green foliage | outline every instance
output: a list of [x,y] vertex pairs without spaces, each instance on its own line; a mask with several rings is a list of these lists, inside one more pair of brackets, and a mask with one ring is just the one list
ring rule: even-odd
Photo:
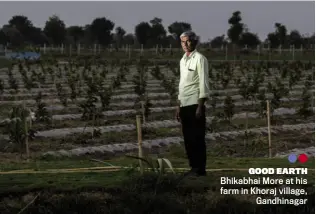
[[170,34],[171,34],[175,37],[177,42],[180,42],[180,38],[179,38],[182,33],[186,31],[188,31],[192,29],[191,24],[184,22],[176,22],[172,23],[172,24],[168,26],[168,30]]
[[0,80],[0,94],[3,94],[4,90],[4,82],[1,78]]
[[239,11],[235,11],[232,15],[232,16],[233,17],[229,18],[228,23],[230,24],[230,28],[228,29],[227,34],[229,38],[232,42],[232,43],[236,44],[239,42],[240,38],[241,35],[244,29],[244,25],[245,24],[241,23],[242,18],[241,17],[241,12]]
[[179,77],[180,75],[180,69],[173,66],[171,67],[170,68],[170,69],[174,76]]
[[151,35],[151,27],[149,23],[147,22],[143,22],[139,23],[139,24],[135,26],[135,33],[136,37],[140,44],[146,45],[148,40],[150,39]]
[[314,83],[313,78],[313,74],[309,74],[306,79],[305,82],[305,84],[303,85],[305,85],[307,89],[311,87]]
[[232,99],[231,96],[226,96],[225,100],[224,101],[224,109],[225,119],[229,120],[230,123],[232,120],[232,116],[233,118],[234,112],[235,104],[234,104]]
[[46,20],[45,26],[43,30],[46,35],[47,36],[51,39],[53,44],[58,45],[62,44],[64,42],[66,35],[66,27],[64,21],[61,20],[58,16],[54,15],[48,18],[50,19],[47,22]]
[[[163,164],[167,164],[167,165],[172,172],[175,173],[171,163],[168,159],[164,158],[152,159],[154,158],[146,157],[141,157],[126,155],[126,157],[133,158],[133,159],[137,159],[148,165],[148,169],[154,173],[156,173],[160,175],[162,175],[166,173],[165,169],[165,165]],[[145,169],[140,169],[143,170]]]
[[61,83],[56,83],[57,94],[61,103],[66,107],[68,106],[68,101],[67,94]]
[[88,29],[91,34],[92,38],[93,38],[100,44],[104,45],[108,45],[111,43],[112,39],[111,32],[113,29],[115,25],[111,20],[107,19],[104,17],[97,17],[99,18],[95,18],[92,22],[91,25],[88,25]]
[[174,78],[170,78],[170,80],[168,80],[164,78],[163,77],[163,81],[162,83],[163,87],[167,90],[170,96],[170,98],[171,104],[175,99],[176,101],[177,89],[176,87],[175,84],[176,79]]
[[74,75],[70,75],[67,79],[68,85],[71,91],[70,97],[73,101],[76,100],[76,99],[78,95],[78,91],[77,87],[79,83],[79,77]]
[[82,113],[81,119],[84,120],[91,120],[97,117],[98,117],[102,116],[101,111],[100,113],[98,109],[96,106],[96,102],[98,101],[97,97],[90,94],[89,94],[84,102],[83,102],[79,105],[80,109],[81,107]]
[[160,73],[160,69],[158,65],[155,65],[154,69],[153,67],[151,71],[152,76],[156,78],[158,80],[162,80],[163,78],[163,76],[161,72]]
[[239,86],[239,90],[240,96],[241,94],[245,101],[247,101],[251,99],[254,100],[256,99],[256,95],[259,91],[260,84],[264,81],[264,76],[260,69],[255,72],[251,75],[251,73],[247,73],[246,80],[241,81],[241,83],[237,86]]
[[218,99],[217,97],[220,95],[217,93],[212,93],[211,96],[211,100],[212,112],[215,112],[216,111],[216,107]]
[[152,103],[151,104],[148,96],[147,94],[144,104],[144,115],[146,119],[146,121],[147,121],[150,114],[151,113],[150,108],[153,106]]
[[21,155],[24,150],[25,143],[25,139],[27,138],[31,140],[34,139],[35,135],[35,130],[32,130],[28,125],[28,120],[30,120],[30,111],[29,109],[22,106],[14,106],[11,112],[10,116],[10,120],[8,124],[6,126],[6,132],[9,133],[9,138],[12,143],[18,146],[20,146],[20,149]]
[[7,72],[7,74],[9,78],[9,84],[12,90],[13,89],[14,89],[16,93],[18,89],[18,84],[16,79],[14,77],[11,69],[10,68]]
[[258,112],[261,117],[264,117],[266,114],[266,104],[267,106],[266,102],[267,98],[266,99],[265,93],[266,93],[264,89],[262,89],[261,91],[260,89],[258,96],[257,94],[257,98],[259,101],[259,105]]
[[101,131],[101,129],[99,128],[95,128],[94,127],[93,132],[92,134],[93,138],[100,138],[102,134]]
[[299,109],[298,113],[306,119],[308,117],[314,114],[313,110],[311,108],[312,99],[312,95],[309,93],[308,88],[306,85],[303,90],[302,95],[303,102],[300,108]]
[[46,108],[46,104],[42,102],[42,94],[40,91],[35,99],[36,101],[36,105],[37,107],[35,113],[36,121],[40,122],[44,122],[49,123],[52,119],[52,115],[49,114]]
[[281,103],[281,98],[287,96],[289,93],[289,89],[285,88],[284,84],[282,83],[281,79],[276,77],[275,82],[275,84],[273,85],[269,83],[269,87],[268,88],[269,92],[273,94],[273,97],[271,101],[271,113],[273,113],[274,109],[279,108]]
[[137,74],[134,75],[132,80],[135,85],[134,90],[134,92],[138,95],[140,99],[143,99],[143,97],[146,91],[146,87],[147,85],[146,81],[147,77],[146,76],[147,69],[146,68],[142,66],[138,66],[137,70]]

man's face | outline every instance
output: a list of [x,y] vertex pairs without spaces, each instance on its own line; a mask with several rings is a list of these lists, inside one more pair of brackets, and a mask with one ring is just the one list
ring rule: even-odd
[[181,42],[181,45],[185,53],[186,52],[192,52],[194,49],[193,43],[189,40],[189,37],[185,36],[184,36],[180,38]]

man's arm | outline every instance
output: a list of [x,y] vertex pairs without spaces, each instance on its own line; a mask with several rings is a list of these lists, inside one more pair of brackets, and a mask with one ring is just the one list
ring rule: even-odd
[[179,65],[180,76],[179,74],[180,77],[178,89],[178,94],[176,102],[177,100],[177,107],[180,107],[181,104],[180,99],[180,89],[181,75],[181,66],[182,60],[181,58]]
[[205,103],[207,99],[208,98],[199,98],[198,101],[198,107],[202,107]]
[[204,57],[202,57],[199,62],[198,65],[199,84],[199,98],[198,103],[199,107],[202,107],[205,103],[210,94],[209,79],[208,62],[206,58]]

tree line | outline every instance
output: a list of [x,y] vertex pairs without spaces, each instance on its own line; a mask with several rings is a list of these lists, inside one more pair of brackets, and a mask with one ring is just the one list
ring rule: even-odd
[[[133,33],[127,34],[125,30],[119,26],[115,27],[115,23],[105,17],[95,18],[91,23],[84,26],[71,26],[67,27],[64,22],[58,16],[54,15],[48,18],[43,29],[36,27],[26,16],[20,15],[14,15],[0,30],[0,44],[8,47],[15,48],[24,47],[30,45],[34,46],[51,45],[67,45],[71,44],[76,46],[78,43],[85,45],[99,44],[104,47],[112,46],[118,48],[128,45],[140,47],[140,43],[145,48],[149,48],[156,47],[157,45],[165,47],[180,47],[179,37],[182,32],[193,29],[190,23],[176,21],[170,25],[165,29],[162,23],[163,19],[155,17],[148,22],[144,21],[136,25]],[[274,23],[274,32],[267,33],[267,38],[263,41],[260,40],[257,34],[252,32],[248,29],[246,24],[242,23],[241,11],[234,11],[228,21],[229,27],[227,31],[227,35],[218,36],[203,44],[209,45],[213,48],[218,48],[228,44],[232,44],[242,47],[246,46],[253,48],[262,43],[268,44],[272,48],[277,48],[281,45],[284,49],[293,45],[297,48],[301,47],[308,48],[315,43],[314,35],[302,35],[299,31],[295,30],[288,32],[286,26],[281,23]]]

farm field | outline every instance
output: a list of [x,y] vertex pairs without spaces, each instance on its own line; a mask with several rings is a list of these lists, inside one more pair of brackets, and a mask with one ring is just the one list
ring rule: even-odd
[[[314,49],[309,48],[305,49],[278,49],[280,48],[273,49],[261,48],[261,50],[255,49],[246,49],[228,47],[226,51],[225,47],[221,48],[212,48],[202,47],[198,49],[205,55],[205,56],[213,61],[221,61],[248,60],[258,61],[285,60],[302,60],[304,61],[309,60],[313,61],[315,57],[315,53]],[[119,50],[111,49],[96,49],[95,51],[93,47],[84,47],[80,46],[80,52],[77,48],[73,48],[67,47],[64,51],[59,48],[48,48],[45,52],[42,47],[39,51],[45,56],[51,56],[59,58],[63,58],[68,55],[77,56],[75,55],[85,56],[94,55],[98,55],[102,57],[114,59],[119,58],[137,59],[141,57],[149,59],[162,60],[172,60],[176,61],[183,56],[183,50],[180,48],[172,48],[172,49],[164,47],[151,49],[144,48],[143,51],[139,47],[135,47],[125,48]]]
[[[0,213],[17,213],[36,196],[37,200],[24,213],[41,213],[41,203],[49,204],[47,212],[55,213],[63,210],[61,203],[68,204],[70,212],[95,209],[95,213],[136,213],[159,213],[159,209],[167,213],[195,213],[203,206],[201,213],[217,212],[226,203],[234,204],[226,212],[245,212],[268,213],[284,212],[288,209],[286,206],[272,207],[265,211],[259,206],[254,207],[253,194],[244,197],[219,195],[220,176],[231,176],[240,177],[249,175],[247,171],[212,171],[204,178],[178,180],[177,176],[168,173],[157,180],[157,175],[139,176],[135,169],[107,172],[109,170],[96,168],[69,172],[56,172],[63,169],[112,166],[138,167],[138,160],[125,155],[137,156],[139,137],[137,133],[136,114],[141,116],[142,143],[145,154],[152,159],[167,158],[175,168],[186,168],[187,164],[184,151],[180,123],[175,120],[175,101],[177,96],[179,73],[176,62],[169,60],[150,61],[145,59],[137,60],[116,60],[108,61],[88,57],[69,61],[46,60],[36,63],[17,63],[0,71],[0,158],[0,182],[2,187],[0,193]],[[251,167],[284,167],[301,166],[288,163],[287,157],[290,153],[307,154],[310,160],[302,166],[314,170],[315,142],[315,123],[314,106],[315,82],[314,61],[234,61],[210,62],[210,83],[212,92],[207,104],[207,129],[208,169],[245,169]],[[272,158],[269,158],[269,150],[267,120],[267,100],[270,100],[271,120]],[[307,180],[308,197],[314,197],[314,171],[308,171]],[[311,213],[310,205],[291,208],[292,212]],[[125,210],[121,205],[128,198],[136,198],[128,203]],[[54,168],[55,173],[44,172]],[[12,170],[30,170],[25,172]]]

